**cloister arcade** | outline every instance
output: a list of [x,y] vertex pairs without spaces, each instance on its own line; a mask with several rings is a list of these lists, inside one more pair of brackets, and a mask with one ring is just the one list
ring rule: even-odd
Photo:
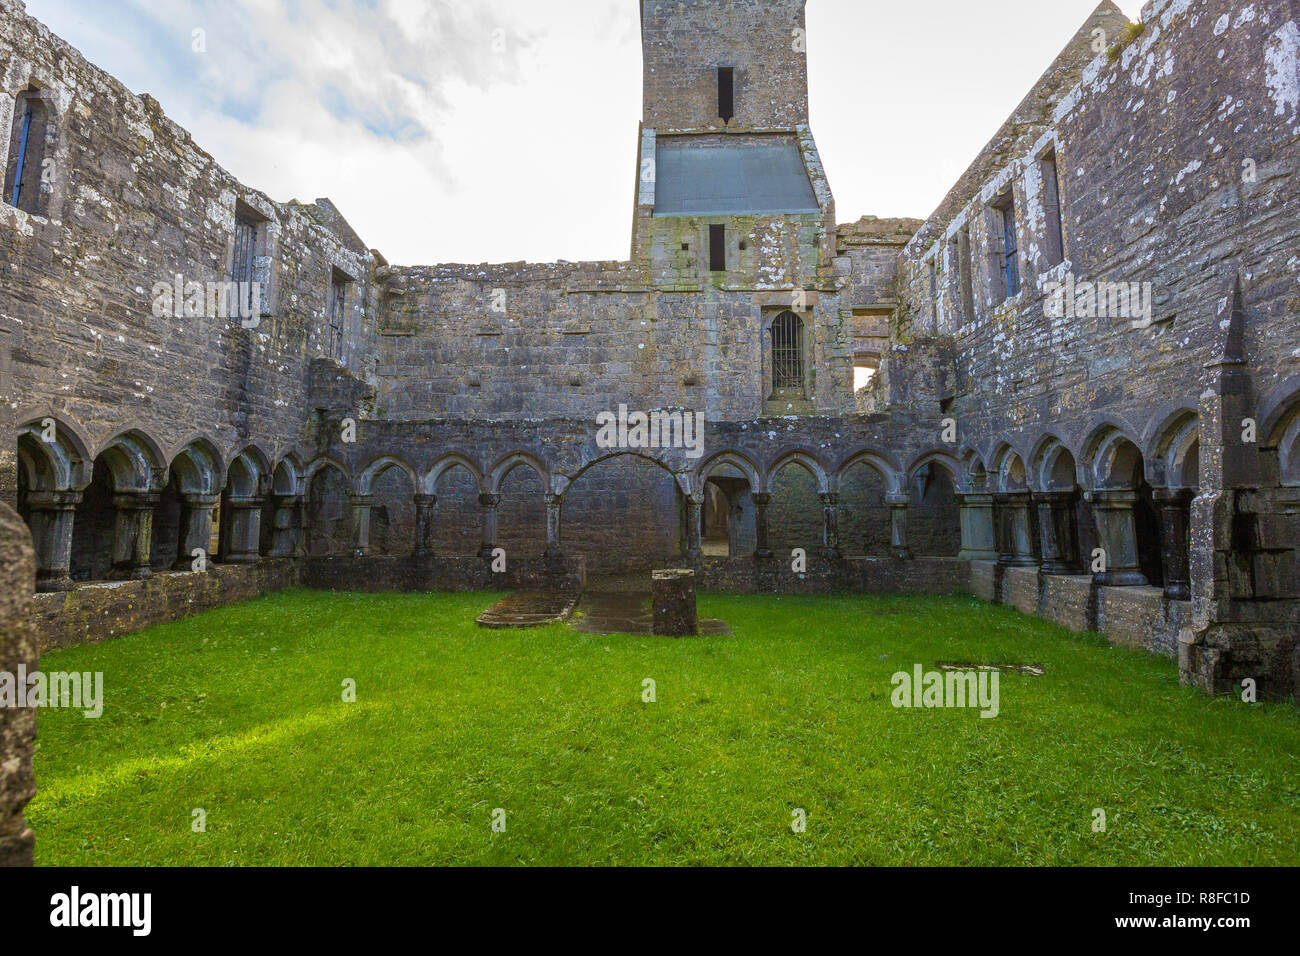
[[[1099,585],[1158,585],[1172,601],[1190,598],[1190,506],[1199,489],[1198,416],[1190,407],[1161,412],[1141,431],[1119,420],[1100,420],[1076,437],[1056,429],[1034,436],[924,452],[905,464],[886,449],[858,448],[832,459],[823,448],[788,447],[764,460],[743,447],[717,450],[687,465],[646,451],[603,453],[561,468],[536,449],[519,449],[486,461],[465,450],[448,449],[419,469],[396,454],[377,455],[358,468],[327,454],[305,463],[295,450],[274,458],[254,444],[225,449],[201,434],[167,450],[142,429],[126,429],[93,446],[74,424],[49,416],[29,421],[18,434],[19,510],[32,531],[39,562],[38,591],[65,590],[87,581],[139,578],[161,571],[202,569],[200,562],[247,563],[273,557],[348,555],[490,555],[498,547],[530,557],[582,552],[598,567],[624,571],[637,553],[650,563],[718,557],[768,559],[802,546],[814,560],[956,556],[1056,574],[1093,574]],[[1273,399],[1260,436],[1265,481],[1300,488],[1300,395]]]

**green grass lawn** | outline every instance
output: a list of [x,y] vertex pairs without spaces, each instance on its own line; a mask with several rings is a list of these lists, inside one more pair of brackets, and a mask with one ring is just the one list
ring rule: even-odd
[[[97,721],[63,709],[41,712],[37,758],[39,794],[28,809],[42,865],[634,864],[1300,864],[1300,713],[1292,705],[1247,705],[1178,687],[1175,663],[1073,635],[1042,621],[968,599],[701,596],[700,615],[726,619],[735,636],[697,639],[581,635],[564,626],[532,631],[486,631],[473,618],[499,595],[338,595],[297,590],[100,644],[46,655],[42,670],[103,671],[107,706]],[[1001,675],[999,717],[984,720],[971,709],[895,709],[890,701],[893,672],[951,661],[1045,663],[1046,676]],[[190,829],[195,808],[206,810],[206,833]],[[344,679],[356,680],[357,702],[342,701]],[[1106,833],[1093,832],[1094,807],[1107,813]],[[644,679],[655,680],[657,702],[642,702]],[[806,832],[791,831],[794,809],[806,811]],[[505,810],[505,832],[492,832],[494,809]]]

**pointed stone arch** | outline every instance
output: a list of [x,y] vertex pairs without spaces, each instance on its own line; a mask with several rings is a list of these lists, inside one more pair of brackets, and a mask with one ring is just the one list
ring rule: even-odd
[[95,455],[95,461],[103,460],[112,474],[115,491],[122,492],[135,491],[144,492],[157,491],[165,484],[167,469],[167,459],[160,444],[144,430],[132,426],[120,430],[101,443]]
[[743,452],[733,449],[724,449],[711,455],[700,463],[692,474],[691,489],[699,508],[699,533],[701,554],[726,555],[732,557],[751,555],[756,548],[756,510],[753,496],[761,493],[760,470],[751,458]]
[[859,464],[867,464],[879,473],[886,483],[888,493],[899,493],[903,487],[904,477],[901,467],[891,456],[875,449],[860,449],[847,456],[835,471],[834,483],[837,489],[844,474]]
[[499,494],[502,481],[515,469],[521,467],[528,467],[538,476],[544,487],[549,488],[551,484],[549,468],[538,458],[530,453],[522,451],[514,451],[500,458],[490,469],[486,484],[488,494]]
[[420,488],[421,483],[414,469],[403,459],[394,455],[382,455],[369,462],[362,470],[356,481],[356,492],[361,495],[368,495],[372,494],[374,482],[388,470],[395,468],[405,474],[409,480],[413,494]]
[[30,490],[51,491],[77,491],[89,483],[93,458],[78,428],[60,416],[42,415],[30,420],[18,429],[18,466]]
[[1155,488],[1194,489],[1199,486],[1199,414],[1194,408],[1183,406],[1157,414],[1144,435],[1143,448],[1147,480]]
[[714,453],[703,461],[694,471],[695,479],[693,483],[696,488],[702,488],[714,470],[720,467],[729,466],[740,472],[749,483],[751,493],[760,491],[762,486],[759,469],[750,457],[742,452],[728,449]]
[[480,493],[486,490],[483,471],[472,457],[459,451],[446,452],[436,459],[421,479],[420,483],[421,491],[426,494],[437,494],[439,480],[450,471],[461,467],[471,475]]
[[819,493],[829,493],[832,489],[832,480],[825,467],[815,453],[803,448],[796,448],[783,451],[774,458],[764,475],[763,491],[771,493],[771,482],[784,468],[791,464],[798,465],[810,474],[816,482]]

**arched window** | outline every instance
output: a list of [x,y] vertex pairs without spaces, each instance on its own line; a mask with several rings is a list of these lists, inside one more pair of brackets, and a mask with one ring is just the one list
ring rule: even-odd
[[786,310],[776,317],[771,326],[773,383],[774,390],[804,390],[803,321],[794,313]]
[[41,188],[48,133],[48,109],[39,92],[32,87],[16,97],[13,126],[9,142],[3,200],[9,204],[31,214],[43,215],[45,211]]

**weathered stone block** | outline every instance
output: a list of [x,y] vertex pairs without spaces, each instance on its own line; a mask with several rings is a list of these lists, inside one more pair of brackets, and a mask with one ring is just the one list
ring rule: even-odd
[[972,594],[982,600],[992,603],[997,603],[998,597],[999,568],[996,561],[970,561],[969,587]]
[[1024,614],[1037,615],[1039,607],[1039,573],[1037,568],[1018,568],[1012,567],[1006,569],[1004,580],[1004,603],[1013,606]]
[[[39,656],[30,608],[35,576],[34,556],[26,526],[7,505],[0,504],[0,671],[15,675],[21,665],[30,673],[38,668]],[[24,808],[36,792],[32,763],[36,729],[36,710],[31,708],[0,707],[0,866],[28,866],[32,864],[35,838],[25,821]]]
[[1042,581],[1041,613],[1043,617],[1074,632],[1079,633],[1092,630],[1096,623],[1092,615],[1093,602],[1092,597],[1093,581],[1090,575],[1044,575]]
[[671,569],[652,571],[652,597],[655,634],[665,636],[695,636],[698,632],[695,573],[692,569]]
[[1173,657],[1177,647],[1177,632],[1169,622],[1166,611],[1166,600],[1161,589],[1152,587],[1099,587],[1097,599],[1097,628],[1114,645],[1138,648]]

